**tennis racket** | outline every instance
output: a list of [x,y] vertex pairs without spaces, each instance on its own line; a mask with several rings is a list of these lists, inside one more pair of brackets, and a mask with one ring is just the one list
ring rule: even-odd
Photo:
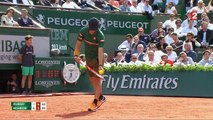
[[[80,60],[80,64],[84,66],[90,71],[98,77],[103,80],[105,78],[103,76],[97,73],[97,72],[87,65],[84,65],[82,60],[81,62]],[[69,45],[67,46],[72,49],[74,52],[74,48]]]
[[98,77],[102,79],[103,81],[104,77],[103,76],[97,73],[97,72],[87,65],[84,65],[82,60],[81,62],[80,60],[80,64],[83,65],[90,71]]

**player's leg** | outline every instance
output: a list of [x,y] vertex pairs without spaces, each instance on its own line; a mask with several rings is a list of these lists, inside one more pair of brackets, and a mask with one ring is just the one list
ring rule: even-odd
[[101,88],[99,83],[101,83],[97,81],[101,81],[97,78],[95,77],[90,77],[90,79],[94,89],[94,99],[90,106],[89,106],[88,110],[91,111],[96,111],[99,107],[100,104],[99,97],[101,94]]
[[27,76],[23,75],[22,76],[21,88],[24,89],[25,88],[25,84]]
[[[94,99],[88,110],[91,111],[95,111],[103,104],[102,99],[100,101],[100,98],[103,98],[102,94],[102,90],[101,79],[98,77],[93,73],[89,70],[88,69],[88,73],[90,77],[90,80],[94,88]],[[98,72],[98,66],[99,68],[98,61],[96,60],[90,60],[92,61],[88,61],[86,62],[88,66],[89,66],[94,70],[97,72]]]
[[21,90],[22,94],[26,94],[25,87],[26,80],[29,73],[29,71],[28,67],[22,66],[22,77],[21,86]]
[[102,80],[100,78],[96,77],[91,77],[90,80],[92,81],[94,88],[95,92],[94,90],[95,96],[94,95],[95,98],[93,99],[96,99],[102,103],[98,104],[98,108],[99,107],[106,101],[106,99],[102,94]]
[[29,71],[28,80],[28,93],[31,94],[32,92],[31,88],[32,86],[32,77],[34,69],[34,67],[29,67]]
[[102,93],[102,87],[100,78],[94,77],[90,77],[90,79],[93,85],[94,89],[95,97],[94,95],[95,98],[93,99],[99,99],[99,98]]
[[32,75],[28,75],[28,93],[31,94],[32,93],[31,89],[32,83]]
[[90,77],[90,79],[94,88],[94,99],[90,106],[88,110],[91,111],[96,111],[106,100],[106,99],[102,94],[102,86],[101,79],[95,76],[96,77]]

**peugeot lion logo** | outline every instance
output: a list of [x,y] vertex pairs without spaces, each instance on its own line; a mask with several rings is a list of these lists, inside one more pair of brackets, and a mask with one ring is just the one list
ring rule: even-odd
[[104,18],[100,18],[100,30],[106,30],[106,20]]
[[45,23],[45,16],[41,14],[37,14],[39,15],[36,17],[39,22],[43,24]]

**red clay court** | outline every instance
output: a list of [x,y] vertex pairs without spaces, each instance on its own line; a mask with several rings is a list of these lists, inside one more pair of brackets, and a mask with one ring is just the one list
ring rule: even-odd
[[[50,120],[67,119],[80,119],[78,120],[85,119],[85,120],[92,119],[106,119],[110,120],[115,119],[113,120],[124,119],[213,119],[213,100],[210,98],[194,98],[172,97],[160,97],[138,96],[123,96],[107,95],[107,102],[102,105],[100,109],[96,112],[88,112],[87,109],[93,98],[93,95],[89,95],[81,93],[71,93],[67,94],[62,94],[48,95],[28,97],[5,97],[0,98],[0,119],[14,119],[19,120],[28,119],[26,120],[33,119],[46,119]],[[47,102],[47,111],[11,111],[11,101],[16,102]]]

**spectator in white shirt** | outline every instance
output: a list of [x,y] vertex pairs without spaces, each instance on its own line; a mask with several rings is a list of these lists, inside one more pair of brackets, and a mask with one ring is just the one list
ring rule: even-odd
[[140,0],[142,1],[138,3],[138,8],[139,6],[142,11],[144,4],[145,6],[145,0]]
[[176,15],[177,15],[177,11],[175,7],[173,2],[169,2],[169,3],[166,8],[165,13],[168,14],[172,14],[172,13]]
[[196,29],[193,25],[193,20],[189,20],[189,25],[183,28],[183,32],[185,35],[190,32],[193,32],[194,36],[197,36],[198,31],[197,28]]
[[145,62],[145,64],[152,66],[154,66],[158,65],[159,62],[156,60],[154,55],[155,55],[153,51],[149,51],[148,54],[148,58]]
[[130,10],[131,12],[142,13],[142,12],[141,8],[137,5],[137,0],[132,0],[132,7],[131,5]]
[[187,57],[187,54],[185,52],[182,52],[179,54],[179,58],[176,63],[173,64],[176,66],[183,66],[194,65],[194,63],[191,57]]
[[4,26],[19,26],[19,25],[13,18],[14,12],[13,8],[8,8],[6,12],[6,15],[2,15],[1,20],[1,25]]
[[34,5],[34,3],[30,0],[22,0],[22,3],[25,5]]
[[153,11],[151,6],[149,4],[149,0],[145,0],[144,5],[142,9],[142,13],[144,13],[152,15]]
[[168,33],[165,37],[165,42],[169,45],[173,43],[174,41],[172,37],[172,33],[174,32],[174,28],[169,28],[168,31]]
[[182,20],[181,19],[177,19],[175,23],[176,23],[176,27],[174,29],[174,33],[177,33],[178,38],[179,37],[183,37],[184,35],[183,31],[183,27],[181,26]]
[[128,63],[126,63],[124,55],[120,52],[118,52],[113,63],[111,64],[117,66],[122,65],[126,65]]
[[106,53],[104,53],[104,67],[111,67],[111,64],[107,61],[108,59],[108,54]]
[[62,6],[64,8],[78,9],[80,9],[82,8],[78,6],[75,2],[71,0],[67,0]]
[[204,66],[212,66],[213,65],[213,61],[211,59],[210,61],[210,56],[211,52],[209,50],[205,50],[203,53],[203,59],[199,61],[199,63],[197,64]]
[[131,61],[127,64],[130,65],[134,65],[138,66],[142,65],[142,61],[139,61],[137,57],[137,54],[132,54],[131,59]]
[[177,54],[174,50],[173,52],[173,47],[172,46],[168,46],[167,45],[166,50],[168,57],[168,59],[173,61],[174,63],[177,59]]
[[154,59],[158,62],[162,61],[161,60],[161,56],[164,54],[166,53],[164,53],[160,50],[158,50],[155,44],[151,43],[150,43],[149,47],[147,49],[146,53],[144,55],[144,59],[145,61],[148,60],[148,53],[149,51],[153,51],[154,52],[154,56],[155,58]]
[[197,13],[202,14],[200,13],[206,12],[207,14],[208,10],[206,8],[204,2],[203,4],[203,0],[199,0],[198,2],[198,6],[193,7],[190,11],[197,11]]
[[133,38],[132,34],[127,34],[126,36],[126,40],[118,46],[118,49],[121,49],[121,47],[126,46],[126,49],[127,47],[130,51],[132,44],[132,38]]
[[166,28],[167,29],[171,27],[174,28],[176,27],[175,21],[176,23],[175,16],[174,14],[170,14],[170,19],[165,21],[163,24],[163,28]]
[[[181,25],[183,28],[189,25],[190,17],[190,12],[187,12],[187,19],[184,20]],[[194,20],[193,22],[193,26],[197,26],[197,22],[198,24],[197,20]]]

